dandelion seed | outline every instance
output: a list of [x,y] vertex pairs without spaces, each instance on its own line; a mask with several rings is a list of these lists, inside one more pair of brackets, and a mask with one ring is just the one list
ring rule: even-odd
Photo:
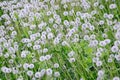
[[112,58],[108,58],[108,62],[110,63],[114,61],[113,60]]
[[120,80],[120,78],[118,77],[114,77],[113,80]]
[[98,76],[101,77],[104,75],[104,71],[103,70],[99,70],[98,72]]
[[114,9],[118,6],[115,4],[110,4],[109,7],[110,9]]
[[29,67],[31,69],[35,68],[34,67],[34,64],[29,64],[28,68]]
[[75,62],[75,58],[70,58],[69,61],[70,63]]
[[112,52],[118,52],[118,50],[119,50],[117,46],[113,46],[111,49]]
[[35,78],[41,78],[41,73],[40,72],[36,72],[35,74]]
[[76,53],[73,51],[69,52],[68,55],[70,57],[74,57],[72,56]]
[[46,75],[51,76],[53,72],[52,69],[50,69],[50,68],[46,70]]
[[60,73],[58,72],[54,72],[54,76],[56,77],[59,77],[60,75]]
[[56,62],[54,65],[54,68],[58,68],[59,66],[58,62],[57,64]]
[[97,67],[102,66],[102,61],[97,61],[96,64]]
[[44,61],[45,60],[45,56],[41,56],[39,59],[40,61]]
[[27,71],[27,75],[31,77],[33,75],[33,71],[29,71],[31,70]]

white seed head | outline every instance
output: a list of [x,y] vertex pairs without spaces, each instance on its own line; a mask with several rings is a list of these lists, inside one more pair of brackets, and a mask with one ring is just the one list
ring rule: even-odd
[[45,56],[40,56],[39,60],[42,61],[46,60],[45,59]]
[[60,75],[60,73],[58,72],[54,72],[54,76],[56,77],[59,77]]
[[120,80],[120,78],[116,76],[116,77],[113,78],[113,80]]
[[51,68],[48,68],[46,71],[46,75],[51,76],[53,72]]
[[59,64],[57,63],[55,63],[54,66],[54,68],[59,68]]
[[33,71],[29,71],[31,70],[27,71],[27,75],[31,77],[33,75]]
[[35,78],[41,78],[41,73],[40,72],[36,72],[35,74]]

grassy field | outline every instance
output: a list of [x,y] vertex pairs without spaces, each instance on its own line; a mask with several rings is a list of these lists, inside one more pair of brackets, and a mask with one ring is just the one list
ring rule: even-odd
[[26,0],[16,1],[14,0],[10,1],[6,1],[0,0],[0,80],[120,80],[120,21],[120,0]]

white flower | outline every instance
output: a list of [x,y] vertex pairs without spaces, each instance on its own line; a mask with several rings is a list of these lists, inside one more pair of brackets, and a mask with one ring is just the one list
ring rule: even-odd
[[41,78],[41,73],[40,72],[36,72],[35,74],[35,78]]
[[2,68],[1,66],[1,71],[5,73],[7,73],[7,67],[3,66]]
[[47,60],[51,59],[52,55],[46,55],[45,58],[45,60]]
[[51,28],[50,27],[46,27],[46,32],[49,32],[47,33],[51,32]]
[[69,61],[70,63],[75,62],[75,58],[69,58]]
[[90,34],[90,39],[95,39],[96,35],[92,34],[91,36]]
[[98,72],[98,76],[101,77],[104,75],[104,71],[103,70],[99,70]]
[[59,19],[61,17],[59,15],[55,14],[53,16],[54,19]]
[[73,57],[75,53],[76,52],[72,51],[68,53],[68,57]]
[[67,41],[63,41],[62,44],[62,46],[69,46],[69,45]]
[[115,4],[110,4],[109,7],[110,9],[114,9],[118,6]]
[[96,63],[96,67],[97,65],[98,67],[102,65],[102,61],[97,61]]
[[44,31],[43,30],[42,35],[46,35],[47,33],[48,32]]
[[48,16],[50,16],[52,14],[51,11],[49,11],[45,14]]
[[114,61],[113,60],[112,58],[108,58],[108,62],[110,63]]
[[69,21],[68,20],[64,20],[64,22],[63,22],[65,26],[69,27],[70,25]]
[[69,6],[67,4],[64,4],[63,8],[65,9]]
[[46,39],[46,35],[41,35],[41,39],[44,40]]
[[16,79],[18,80],[23,80],[23,77],[19,77],[19,78]]
[[32,45],[32,43],[28,43],[27,46],[27,47],[31,47]]
[[99,61],[99,58],[97,57],[95,57],[91,60],[95,63]]
[[68,11],[64,11],[63,14],[64,16],[68,16]]
[[26,58],[26,53],[21,53],[21,57],[23,58]]
[[19,73],[18,69],[14,69],[13,67],[12,73],[14,74],[18,74]]
[[120,80],[120,78],[116,76],[116,77],[113,78],[113,80]]
[[56,19],[55,23],[60,24],[61,24],[62,21],[60,17],[59,19]]
[[12,71],[12,69],[11,68],[7,68],[6,74],[7,73],[11,73]]
[[91,40],[89,44],[90,47],[94,47],[98,45],[98,41],[96,40]]
[[99,44],[101,46],[105,46],[106,45],[105,41],[100,41]]
[[103,78],[98,76],[96,80],[103,80],[101,79]]
[[9,53],[15,53],[16,52],[14,48],[13,47],[9,47],[8,49]]
[[111,51],[114,52],[118,52],[119,49],[118,46],[112,46]]
[[102,36],[103,38],[107,38],[109,36],[107,34],[103,33]]
[[11,35],[13,36],[17,35],[17,32],[16,31],[12,31]]
[[42,76],[45,74],[46,70],[44,69],[43,68],[40,72]]
[[120,28],[119,23],[116,23],[113,27],[114,30],[118,30]]
[[96,2],[93,4],[95,8],[96,7],[99,5],[99,2]]
[[32,35],[32,31],[31,30],[27,32],[29,33],[27,34]]
[[103,52],[105,50],[102,48],[98,48],[97,51]]
[[40,56],[39,60],[42,61],[46,60],[45,59],[45,56]]
[[117,41],[114,41],[114,45],[117,46],[119,46],[120,45],[120,41],[119,40],[115,40]]
[[105,20],[107,21],[107,25],[111,26],[113,23],[113,21],[109,20]]
[[29,64],[29,68],[32,69],[34,68],[34,64]]
[[30,28],[32,30],[36,28],[36,25],[31,25]]
[[108,18],[108,14],[106,13],[104,13],[103,17],[106,18]]
[[46,75],[51,76],[53,71],[51,70],[53,69],[49,68],[46,70]]
[[47,25],[46,23],[42,21],[38,26],[39,29],[43,29],[43,27]]
[[84,40],[90,40],[90,39],[89,35],[84,35]]
[[57,64],[56,62],[54,65],[54,68],[58,68],[59,66],[58,62]]
[[54,22],[54,19],[53,18],[49,18],[49,22],[50,24]]
[[71,6],[74,7],[75,5],[74,1],[72,4],[71,2]]
[[31,80],[36,80],[35,76],[34,78],[33,76]]
[[35,50],[37,50],[41,48],[41,46],[39,45],[34,45],[33,48]]
[[21,43],[28,43],[32,40],[25,38],[24,37],[21,41],[23,42]]
[[43,53],[47,53],[48,51],[47,47],[46,49],[45,47],[43,50]]
[[76,16],[80,16],[81,12],[79,11],[77,11],[76,14]]
[[95,28],[94,26],[90,26],[89,28],[92,32]]
[[47,37],[48,39],[52,39],[54,37],[53,33],[48,33]]
[[32,60],[32,64],[33,63],[37,62],[37,59],[33,58]]
[[116,33],[115,35],[116,39],[120,40],[120,36],[119,33]]
[[11,54],[11,58],[16,58],[16,55],[15,54]]
[[9,53],[7,53],[3,55],[5,56],[3,57],[8,58],[10,56]]
[[104,5],[100,5],[99,8],[102,9],[104,8]]
[[99,57],[103,54],[101,52],[97,52],[96,55],[98,57]]
[[55,38],[53,42],[55,45],[59,43],[61,41],[57,38]]
[[104,20],[100,20],[99,23],[99,25],[103,25],[104,24]]
[[115,16],[113,14],[109,14],[108,17],[110,19],[111,19]]
[[24,69],[28,69],[29,65],[28,63],[24,63],[23,66]]
[[54,72],[54,76],[56,77],[59,77],[60,75],[60,73],[58,72]]
[[31,70],[27,71],[27,75],[30,76],[34,75],[33,74],[33,71],[29,71]]
[[120,61],[120,55],[118,54],[119,55],[115,55],[116,60],[119,61]]
[[91,13],[91,15],[93,15],[97,14],[97,11],[95,10],[94,9]]
[[74,26],[75,24],[75,22],[74,21],[70,21],[70,25]]

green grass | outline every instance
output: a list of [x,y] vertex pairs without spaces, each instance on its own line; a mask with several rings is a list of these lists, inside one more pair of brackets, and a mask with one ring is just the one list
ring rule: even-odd
[[[2,53],[4,54],[0,57],[0,68],[2,67],[5,66],[10,68],[19,66],[18,65],[18,64],[31,63],[35,64],[33,69],[27,69],[33,71],[34,75],[39,70],[51,68],[53,71],[53,73],[57,71],[59,71],[60,75],[60,77],[54,77],[54,75],[50,76],[45,75],[40,79],[43,80],[80,80],[81,77],[84,80],[96,80],[98,76],[98,71],[100,70],[104,70],[105,72],[103,76],[102,75],[102,80],[111,80],[116,76],[120,77],[120,66],[119,61],[117,61],[114,57],[112,62],[110,63],[108,62],[108,58],[109,58],[111,54],[119,54],[119,52],[113,53],[111,50],[112,45],[113,47],[115,40],[116,42],[115,35],[116,31],[112,28],[114,24],[110,26],[110,25],[107,24],[107,19],[103,17],[104,13],[113,14],[114,14],[114,18],[110,20],[113,22],[115,19],[119,22],[120,15],[120,11],[119,0],[117,0],[114,2],[111,1],[105,2],[105,0],[99,0],[100,4],[104,5],[105,9],[101,10],[97,7],[94,7],[93,4],[96,0],[88,0],[91,4],[91,8],[87,10],[86,10],[81,7],[72,7],[70,3],[67,3],[68,7],[67,9],[63,9],[63,4],[59,4],[61,0],[59,0],[55,2],[55,4],[60,6],[60,10],[56,10],[56,14],[58,14],[61,18],[61,25],[63,25],[63,30],[61,28],[58,24],[58,28],[54,29],[52,24],[49,23],[49,18],[53,18],[53,15],[49,16],[45,15],[48,10],[42,9],[41,10],[37,12],[43,16],[39,19],[38,20],[38,16],[34,17],[34,21],[33,21],[29,23],[30,25],[34,24],[38,27],[33,30],[30,30],[29,26],[27,26],[23,27],[22,22],[29,22],[27,18],[23,19],[19,18],[19,12],[16,12],[14,15],[17,20],[15,21],[11,20],[11,24],[7,25],[4,24],[7,20],[2,19],[2,21],[0,21],[0,25],[6,26],[5,27],[6,35],[10,36],[12,32],[13,31],[8,31],[6,28],[7,27],[13,26],[15,31],[17,32],[17,35],[12,39],[13,43],[11,43],[11,47],[15,47],[14,46],[14,42],[17,42],[19,47],[18,46],[18,50],[14,53],[12,53],[16,55],[16,58],[14,58],[13,59],[10,53],[8,49],[3,46],[4,42],[0,43],[0,47],[4,49]],[[78,31],[77,31],[68,39],[66,39],[66,35],[68,32],[67,27],[63,24],[63,20],[74,21],[76,17],[77,17],[75,13],[73,13],[73,16],[64,16],[63,13],[65,11],[69,11],[73,8],[75,12],[79,11],[82,13],[86,12],[90,14],[93,10],[99,11],[97,12],[99,13],[94,15],[95,19],[93,18],[88,19],[86,20],[94,26],[95,26],[95,30],[91,31],[88,28],[89,33],[85,33],[81,28],[83,23],[85,23],[85,20],[80,18],[81,25],[78,26]],[[30,36],[27,31],[32,31],[32,34],[39,33],[42,35],[42,32],[45,31],[46,27],[50,27],[52,32],[55,36],[56,37],[58,33],[61,33],[63,36],[59,44],[55,45],[53,43],[54,39],[52,39],[50,40],[46,39],[46,43],[44,44],[40,43],[38,44],[42,47],[38,50],[35,50],[31,47],[27,47],[27,44],[22,43],[21,40],[24,38],[30,38]],[[25,71],[23,67],[19,67],[21,68],[18,68],[19,72],[19,74],[8,73],[4,73],[0,70],[0,76],[1,80],[6,80],[10,79],[11,80],[15,80],[19,78],[21,75],[23,78],[23,80],[31,80],[34,76],[31,77],[27,76],[27,71],[26,69]],[[84,40],[83,38],[86,34],[90,36],[93,34],[97,35],[96,36],[95,40],[98,40],[98,42],[102,41],[106,39],[110,39],[111,41],[109,45],[103,46],[98,45],[94,47],[90,47],[89,45],[89,41]],[[104,49],[101,56],[99,58],[101,62],[102,60],[102,65],[98,67],[93,61],[92,59],[96,57],[95,53],[96,53],[98,48],[100,48]],[[75,53],[76,54],[72,57],[75,58],[75,62],[71,63],[70,64],[68,54],[70,51],[74,51]],[[40,56],[44,56],[52,54],[52,58],[50,60],[42,61],[44,62],[39,61]],[[25,50],[31,52],[25,57],[27,58],[21,58],[21,52]],[[48,26],[43,26],[43,27],[42,31],[38,28],[39,24],[43,21],[46,22]],[[112,3],[116,3],[117,7],[117,9],[111,10],[109,9],[109,5]],[[74,43],[72,41],[74,38],[75,34],[79,34],[79,41]],[[101,21],[99,20],[104,20],[105,24],[101,26],[95,23]],[[66,41],[68,42],[70,46],[62,46],[62,41]],[[34,46],[36,41],[39,41],[40,37],[38,37],[35,39],[36,40],[31,42],[33,47]],[[39,50],[43,50],[45,48],[49,49],[47,53],[40,52]],[[3,9],[2,11],[0,7],[0,16],[4,15],[4,11]],[[59,64],[59,68],[54,68],[54,67],[55,62]],[[8,61],[12,58],[14,62],[11,65]],[[8,58],[3,57],[6,53],[10,54]],[[102,36],[105,33],[109,37],[105,38]],[[77,26],[70,26],[69,30],[75,27]],[[37,60],[37,62],[32,62],[33,58]],[[50,3],[49,2],[45,3],[50,7]],[[38,11],[34,10],[33,12],[35,13]],[[105,31],[106,28],[109,31]],[[8,42],[9,38],[8,39],[6,38]],[[55,23],[55,22],[56,21],[52,22]],[[44,0],[39,0],[42,1]]]

